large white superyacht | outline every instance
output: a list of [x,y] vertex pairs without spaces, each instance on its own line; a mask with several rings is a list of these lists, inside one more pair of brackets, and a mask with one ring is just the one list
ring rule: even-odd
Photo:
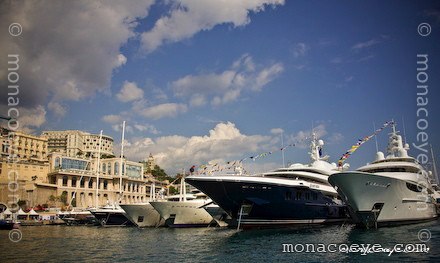
[[153,207],[150,203],[152,201],[161,200],[165,200],[165,189],[163,188],[156,194],[155,188],[155,184],[153,183],[150,189],[150,201],[145,203],[125,204],[121,204],[120,206],[126,213],[127,218],[134,224],[138,227],[156,227],[164,225],[164,221],[159,214]]
[[430,220],[437,218],[436,207],[435,202],[433,197],[434,193],[430,180],[430,173],[425,170],[413,157],[408,156],[409,144],[403,145],[402,138],[397,132],[394,123],[389,138],[388,149],[388,155],[385,157],[383,152],[377,152],[375,161],[359,168],[355,171],[334,174],[329,177],[329,181],[335,188],[348,206],[350,214],[354,221],[358,224],[367,228],[396,224],[404,224]]
[[194,188],[190,193],[186,193],[185,177],[182,177],[180,187],[180,191],[179,195],[168,197],[166,201],[155,201],[150,203],[157,211],[165,221],[165,224],[169,227],[173,227],[177,228],[182,227],[204,227],[216,222],[213,218],[203,207],[213,202],[205,194]]

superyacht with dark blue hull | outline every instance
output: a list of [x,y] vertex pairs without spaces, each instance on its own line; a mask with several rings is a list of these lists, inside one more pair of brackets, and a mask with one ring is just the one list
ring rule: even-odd
[[300,224],[320,224],[341,222],[347,220],[346,208],[338,197],[336,190],[328,182],[328,175],[339,172],[336,165],[327,162],[328,156],[322,157],[320,155],[323,144],[322,140],[317,141],[315,137],[311,143],[311,156],[312,160],[310,164],[294,164],[287,168],[281,168],[271,172],[255,175],[229,175],[207,176],[193,176],[187,177],[186,182],[194,186],[206,194],[230,216],[237,221],[239,227],[247,228],[258,227],[267,227],[288,226]]

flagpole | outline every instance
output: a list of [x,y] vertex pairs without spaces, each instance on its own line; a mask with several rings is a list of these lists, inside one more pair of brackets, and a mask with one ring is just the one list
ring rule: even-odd
[[283,168],[285,168],[285,160],[284,149],[283,134],[283,130],[281,133],[281,140],[282,146],[281,150],[282,154],[282,160]]
[[95,207],[98,208],[98,204],[99,204],[98,200],[99,190],[99,185],[100,167],[100,157],[101,153],[102,135],[103,131],[101,129],[100,134],[99,141],[98,156],[97,165],[96,182]]

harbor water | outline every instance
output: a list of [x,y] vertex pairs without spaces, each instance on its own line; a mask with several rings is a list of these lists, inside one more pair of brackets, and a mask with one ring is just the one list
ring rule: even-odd
[[[135,227],[111,228],[80,226],[54,226],[20,227],[21,240],[13,243],[9,237],[9,231],[0,231],[0,262],[171,262],[360,262],[381,262],[385,261],[396,262],[437,262],[440,258],[440,224],[438,220],[426,223],[369,230],[355,228],[351,225],[339,225],[282,229],[248,230],[240,231],[224,228],[190,228],[186,229],[152,228],[139,229]],[[374,251],[365,252],[357,251],[332,251],[355,244],[362,246],[369,244],[391,249],[399,244],[409,246],[406,252],[398,252],[390,253]],[[416,244],[423,244],[430,250],[417,253]],[[318,251],[319,244],[324,244],[320,247],[330,251]],[[315,252],[312,251],[312,245],[306,244],[315,244]]]

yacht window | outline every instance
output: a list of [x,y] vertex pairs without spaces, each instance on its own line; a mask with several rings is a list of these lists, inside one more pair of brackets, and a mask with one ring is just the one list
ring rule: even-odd
[[388,172],[401,172],[414,173],[418,173],[419,171],[419,169],[415,167],[389,167],[385,168],[381,168],[367,169],[363,171],[371,173]]
[[291,200],[292,196],[292,195],[291,191],[287,191],[285,194],[285,200]]
[[296,195],[295,200],[301,200],[302,194],[302,193],[303,192],[300,191],[296,192]]
[[408,189],[414,192],[421,192],[422,188],[421,186],[419,187],[418,185],[410,183],[407,182],[406,185]]
[[313,200],[317,200],[318,198],[318,194],[314,192],[312,194],[312,198]]
[[310,200],[310,193],[308,192],[305,193],[305,198],[306,200]]
[[137,222],[139,222],[139,223],[144,221],[144,216],[138,216],[138,218]]

